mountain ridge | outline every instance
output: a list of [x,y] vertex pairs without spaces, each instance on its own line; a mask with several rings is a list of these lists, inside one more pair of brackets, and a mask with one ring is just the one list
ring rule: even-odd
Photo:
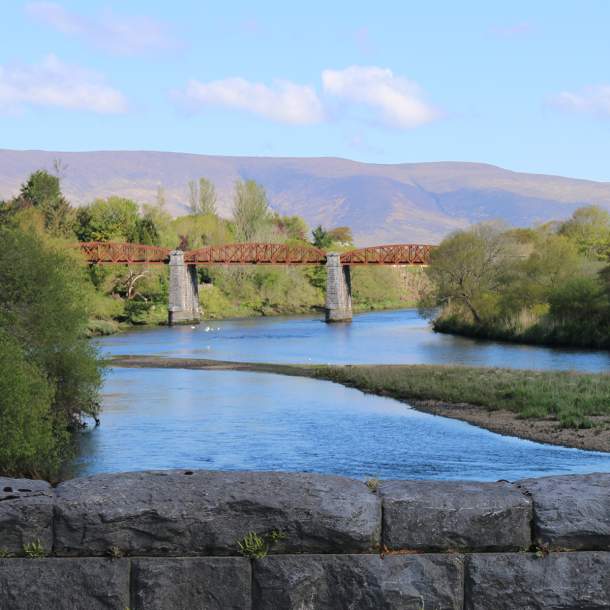
[[266,188],[272,208],[283,214],[300,214],[313,226],[319,224],[326,226],[350,225],[359,244],[409,242],[436,243],[451,231],[484,220],[499,219],[518,227],[567,217],[580,205],[597,204],[610,210],[610,183],[543,174],[517,172],[485,163],[451,161],[383,164],[362,162],[336,157],[260,157],[205,155],[156,151],[93,151],[83,152],[0,149],[0,199],[13,196],[30,173],[38,169],[52,170],[54,159],[60,159],[66,168],[61,185],[67,197],[77,206],[87,203],[98,197],[117,195],[132,198],[141,203],[154,201],[159,184],[165,189],[169,212],[177,215],[187,213],[187,182],[202,176],[212,180],[217,188],[220,214],[230,215],[233,182],[238,179],[255,179]]

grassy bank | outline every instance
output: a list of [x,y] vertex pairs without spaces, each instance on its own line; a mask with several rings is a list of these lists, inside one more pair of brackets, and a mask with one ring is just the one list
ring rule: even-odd
[[288,365],[261,363],[241,363],[209,360],[148,357],[118,357],[110,361],[110,365],[130,367],[177,368],[250,371],[303,376],[333,381],[368,392],[397,399],[408,403],[420,410],[464,420],[494,431],[539,441],[605,451],[610,451],[610,375],[565,372],[533,371],[450,366],[406,365],[362,365],[352,366]]

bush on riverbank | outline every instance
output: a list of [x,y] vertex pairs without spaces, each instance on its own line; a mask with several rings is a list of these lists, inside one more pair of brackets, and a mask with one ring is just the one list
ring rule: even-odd
[[0,230],[0,374],[2,381],[0,396],[0,474],[53,477],[71,450],[71,431],[79,429],[82,415],[95,415],[97,411],[97,395],[101,380],[101,363],[92,345],[85,337],[89,313],[87,302],[92,292],[77,254],[66,251],[64,244],[56,245],[34,232],[25,232],[17,227],[3,226]]
[[434,330],[481,338],[540,344],[610,349],[610,214],[597,208],[590,207],[577,210],[571,219],[563,223],[545,225],[536,229],[507,229],[489,224],[476,226],[449,236],[433,253],[427,273],[433,288],[420,302],[422,308],[441,308],[434,322]]

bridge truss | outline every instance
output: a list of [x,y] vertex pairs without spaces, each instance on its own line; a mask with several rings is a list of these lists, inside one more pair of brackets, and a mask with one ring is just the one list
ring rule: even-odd
[[[326,252],[310,246],[295,246],[283,244],[255,243],[236,243],[232,244],[205,247],[184,253],[184,262],[189,265],[249,265],[253,264],[272,265],[323,265],[326,261]],[[81,251],[88,263],[95,264],[168,264],[171,248],[128,243],[104,242],[83,242],[73,246]],[[363,248],[345,252],[340,255],[340,262],[344,265],[428,265],[433,246],[417,244],[398,244]]]

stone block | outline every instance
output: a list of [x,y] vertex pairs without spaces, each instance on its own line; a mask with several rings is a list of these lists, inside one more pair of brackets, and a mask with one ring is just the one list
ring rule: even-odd
[[550,608],[555,610],[598,609],[610,609],[610,552],[579,552],[575,553],[552,553],[544,557],[539,557],[535,554],[475,554],[467,557],[465,583],[465,610],[522,610]]
[[251,568],[249,559],[238,557],[210,557],[206,558],[150,558],[133,560],[132,587],[134,598],[134,610],[190,610],[203,607],[207,610],[236,610],[249,609],[251,601]]
[[104,555],[113,545],[128,555],[239,555],[238,543],[249,531],[266,536],[276,529],[284,535],[269,551],[281,553],[300,553],[367,552],[379,547],[381,521],[380,501],[362,482],[341,477],[299,473],[192,471],[150,471],[100,475],[68,481],[56,487],[55,550],[57,555]]
[[129,607],[129,561],[92,558],[66,559],[46,558],[44,559],[0,559],[0,608],[10,610],[124,610]]
[[391,550],[405,549],[420,550],[479,550],[483,551],[528,549],[531,543],[531,501],[515,487],[505,482],[493,483],[438,481],[387,481],[380,484],[379,493],[383,503],[383,545]]
[[15,555],[22,555],[24,545],[33,542],[39,541],[49,554],[53,545],[52,530],[53,508],[53,491],[48,482],[25,479],[13,479],[0,477],[0,552]]
[[253,562],[253,607],[257,610],[318,610],[348,608],[352,610],[370,609],[381,610],[391,609],[412,610],[432,609],[439,610],[457,610],[462,608],[463,596],[463,557],[456,555],[394,555],[383,558],[378,555],[366,555],[270,556]]
[[610,472],[586,475],[568,475],[525,480],[518,482],[518,486],[532,497],[534,510],[534,538],[538,545],[560,550],[610,550]]

